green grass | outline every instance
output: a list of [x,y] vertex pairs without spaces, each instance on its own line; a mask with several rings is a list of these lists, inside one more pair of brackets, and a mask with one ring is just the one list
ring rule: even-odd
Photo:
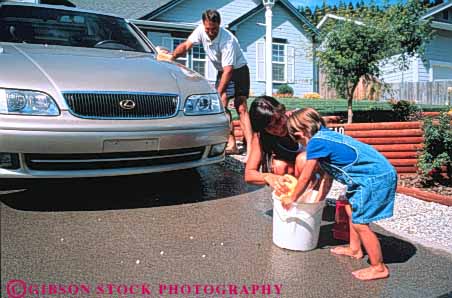
[[[321,115],[331,115],[338,112],[347,112],[347,100],[343,99],[312,99],[290,98],[278,98],[277,100],[286,106],[286,110],[293,110],[298,108],[309,107],[316,109]],[[380,110],[391,111],[392,107],[390,103],[365,100],[353,101],[353,111],[359,111]],[[447,111],[451,108],[447,106],[430,105],[421,104],[417,105],[424,111]],[[234,108],[231,112],[234,119],[238,119],[238,116]],[[249,107],[254,99],[255,98],[249,98],[247,102]]]

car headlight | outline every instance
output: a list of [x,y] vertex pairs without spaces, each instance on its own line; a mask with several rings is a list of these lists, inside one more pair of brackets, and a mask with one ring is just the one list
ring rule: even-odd
[[184,112],[187,115],[198,115],[215,114],[224,112],[223,106],[222,106],[219,95],[216,93],[211,93],[213,94],[208,94],[192,95],[188,97],[185,103]]
[[60,112],[55,102],[51,97],[44,93],[35,91],[8,89],[0,89],[0,114],[30,115],[58,116]]

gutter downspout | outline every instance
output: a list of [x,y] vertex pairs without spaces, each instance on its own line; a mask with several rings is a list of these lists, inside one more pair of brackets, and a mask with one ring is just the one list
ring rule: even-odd
[[320,88],[319,83],[319,61],[316,54],[317,49],[318,45],[316,43],[315,35],[313,35],[312,40],[313,61],[313,80],[312,84],[313,92],[315,92],[319,93]]

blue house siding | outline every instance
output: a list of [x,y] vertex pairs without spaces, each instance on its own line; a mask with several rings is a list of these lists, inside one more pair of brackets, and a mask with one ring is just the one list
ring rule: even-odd
[[[273,38],[283,39],[287,40],[288,47],[293,47],[295,51],[294,60],[294,82],[289,84],[294,90],[294,94],[301,97],[304,93],[313,91],[313,75],[312,42],[310,39],[310,35],[305,32],[299,20],[294,17],[281,5],[277,4],[273,10]],[[250,68],[251,78],[251,90],[254,95],[261,95],[265,93],[265,81],[257,81],[257,43],[265,43],[265,27],[256,24],[259,23],[265,23],[265,12],[263,10],[239,25],[236,34],[245,53]],[[274,84],[274,90],[277,90],[278,84]]]
[[[261,65],[259,69],[260,80],[256,80],[258,68],[256,61],[257,57],[257,46],[265,44],[265,26],[257,25],[265,23],[265,9],[262,5],[261,0],[212,0],[206,5],[205,1],[197,0],[179,2],[169,9],[158,14],[149,15],[150,21],[166,22],[174,24],[181,23],[188,23],[195,24],[200,22],[202,13],[207,8],[217,9],[222,17],[222,26],[227,26],[233,22],[230,29],[237,37],[244,52],[250,68],[251,84],[251,91],[253,95],[260,95],[265,93],[265,76],[262,72],[265,68]],[[314,66],[312,55],[312,49],[311,32],[305,32],[303,21],[287,8],[284,3],[277,2],[273,10],[273,39],[279,39],[280,47],[284,47],[285,67],[286,68],[284,81],[293,87],[295,95],[300,96],[307,92],[313,92]],[[156,45],[161,45],[171,50],[171,36],[187,36],[183,34],[178,34],[174,31],[159,32],[159,29],[153,29],[149,23],[147,29],[143,28],[152,42]],[[203,72],[210,81],[215,80],[216,72],[210,62],[206,61]],[[190,54],[187,61],[187,67],[192,67],[194,63],[194,57]],[[280,84],[275,82],[273,91],[276,91]],[[245,14],[248,18],[247,13],[250,13],[248,19],[241,19]],[[196,64],[199,68],[199,59]],[[141,26],[147,26],[143,22]]]
[[430,81],[429,66],[429,65],[428,61],[422,61],[422,59],[418,58],[418,81],[421,82],[426,82]]
[[426,53],[429,60],[435,60],[447,62],[452,62],[452,32],[448,31],[437,31],[435,37],[428,46]]
[[429,78],[432,80],[452,80],[452,32],[443,30],[444,31],[438,31],[435,37],[429,45],[427,49],[426,54],[428,58],[429,66]]
[[166,47],[164,44],[164,38],[168,38],[172,36],[171,35],[170,33],[156,32],[149,32],[147,35],[147,36],[152,43],[156,46],[161,46]]
[[452,80],[452,32],[443,30],[438,30],[432,41],[428,44],[426,48],[424,61],[419,58],[412,58],[409,69],[404,71],[399,70],[393,63],[389,62],[381,67],[382,73],[381,78],[387,83],[414,82],[426,82],[440,80]]
[[173,8],[153,18],[153,20],[160,21],[183,22],[195,23],[200,22],[202,13],[209,8],[217,9],[220,13],[222,17],[222,24],[227,24],[256,7],[262,1],[240,0],[236,0],[232,1],[228,0],[211,0],[207,3],[202,0],[196,0],[194,1],[182,1]]
[[398,59],[399,55],[393,57],[380,67],[381,73],[380,78],[386,83],[414,82],[417,81],[417,73],[419,72],[418,65],[418,58],[411,58],[409,62],[409,68],[405,70],[400,70],[397,65],[396,60]]
[[408,70],[402,71],[398,69],[390,63],[381,66],[383,80],[387,83],[414,82],[430,82],[446,80],[452,80],[452,10],[451,3],[446,2],[431,9],[422,19],[432,17],[432,26],[435,31],[433,38],[426,46],[424,59],[413,59]]

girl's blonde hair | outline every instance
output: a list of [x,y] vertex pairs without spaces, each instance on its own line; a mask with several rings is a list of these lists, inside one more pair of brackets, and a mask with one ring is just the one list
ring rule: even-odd
[[307,136],[311,137],[320,130],[321,125],[326,126],[325,122],[318,112],[312,108],[304,108],[294,112],[289,118],[287,122],[288,131],[291,137],[295,139],[294,134],[296,132],[303,132]]

